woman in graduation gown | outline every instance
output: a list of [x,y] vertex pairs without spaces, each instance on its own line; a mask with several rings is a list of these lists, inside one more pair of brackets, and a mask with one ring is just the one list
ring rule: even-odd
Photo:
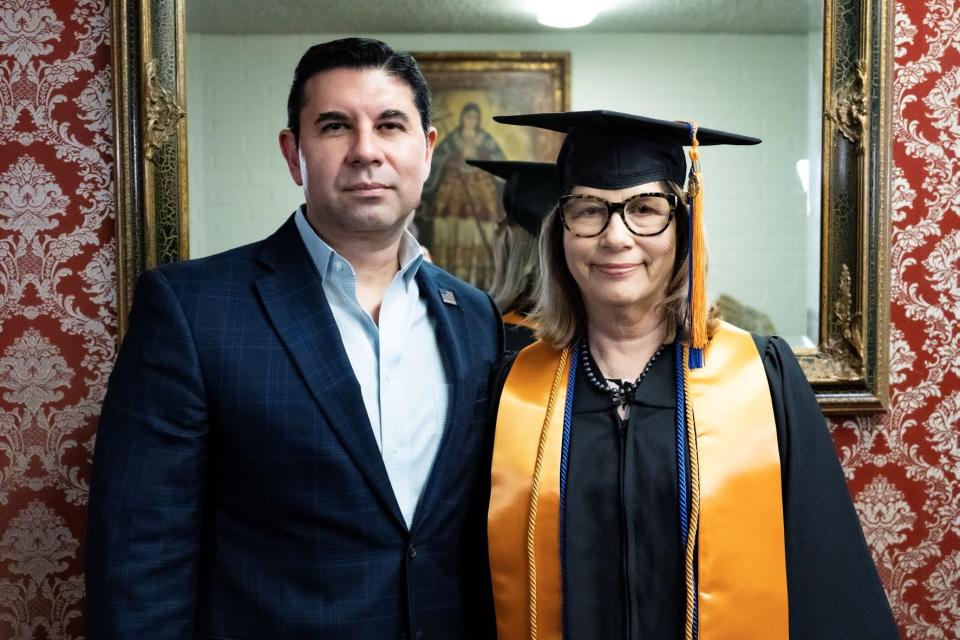
[[[822,414],[789,345],[777,337],[754,336],[708,317],[704,301],[705,250],[701,227],[700,144],[756,144],[759,140],[683,124],[606,111],[500,117],[499,122],[553,129],[567,134],[556,166],[564,195],[542,225],[543,292],[535,317],[539,341],[519,353],[500,375],[488,516],[488,549],[499,640],[691,639],[718,640],[883,640],[899,636],[862,533]],[[691,168],[685,191],[684,146],[690,146]]]
[[516,352],[534,342],[534,326],[529,316],[535,306],[540,290],[540,277],[537,241],[541,224],[545,216],[555,205],[559,196],[555,164],[540,162],[467,160],[467,163],[505,180],[502,199],[505,215],[498,223],[493,242],[494,274],[489,292],[502,313],[505,330],[505,347],[508,352]]

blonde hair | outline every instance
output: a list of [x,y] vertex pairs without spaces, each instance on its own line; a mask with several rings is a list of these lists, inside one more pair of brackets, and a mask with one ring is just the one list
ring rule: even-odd
[[[567,266],[563,246],[564,229],[558,207],[554,207],[543,223],[539,244],[542,286],[538,303],[532,315],[537,327],[535,336],[559,348],[569,346],[586,327],[587,315],[581,293]],[[675,253],[673,271],[661,306],[666,333],[664,340],[669,342],[675,339],[679,330],[685,335],[687,331],[687,302],[689,283],[689,221],[685,195],[680,187],[672,181],[665,181],[671,192],[680,196],[680,204],[675,213]],[[708,335],[712,335],[720,321],[714,313],[708,319]]]
[[489,292],[502,314],[512,311],[525,314],[533,310],[540,296],[541,281],[538,266],[539,256],[537,239],[522,227],[504,219],[495,232],[493,249],[494,267],[493,279]]

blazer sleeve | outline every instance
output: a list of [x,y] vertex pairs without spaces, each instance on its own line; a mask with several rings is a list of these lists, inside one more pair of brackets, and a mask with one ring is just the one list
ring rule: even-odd
[[483,414],[486,420],[483,444],[478,465],[478,477],[464,527],[467,549],[464,555],[468,564],[464,574],[466,578],[465,601],[465,640],[492,640],[496,638],[496,629],[487,548],[487,512],[490,490],[490,467],[492,454],[493,430],[495,423],[489,421],[489,416],[495,415],[496,372],[504,353],[504,332],[498,309],[490,296],[485,295],[492,324],[495,328],[494,358],[485,387]]
[[86,594],[88,637],[100,640],[120,638],[182,639],[192,637],[196,602],[202,502],[208,434],[207,406],[196,347],[185,314],[165,275],[159,270],[144,273],[137,286],[128,331],[111,376],[97,432],[90,492],[86,550]]

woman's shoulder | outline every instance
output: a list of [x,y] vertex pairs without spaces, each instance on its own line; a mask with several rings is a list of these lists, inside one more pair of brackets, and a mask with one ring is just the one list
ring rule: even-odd
[[775,335],[751,334],[764,365],[768,371],[772,369],[782,374],[800,371],[800,366],[790,344],[782,337]]
[[789,352],[792,356],[792,349],[784,338],[776,335],[771,335],[751,333],[753,339],[759,353],[764,357],[768,357],[785,352]]
[[517,351],[505,351],[494,368],[493,379],[493,388],[498,398],[511,371],[519,358],[524,359],[528,365],[547,365],[555,363],[562,349],[553,346],[542,340],[537,340]]
[[781,373],[800,369],[792,348],[786,340],[779,336],[748,332],[726,322],[720,322],[711,334],[711,339],[739,334],[750,336],[768,373],[772,370]]

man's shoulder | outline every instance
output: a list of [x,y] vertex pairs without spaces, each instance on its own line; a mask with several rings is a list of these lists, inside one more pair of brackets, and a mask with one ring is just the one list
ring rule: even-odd
[[299,239],[291,218],[271,235],[264,239],[204,257],[169,263],[155,269],[172,284],[205,284],[215,286],[233,283],[247,283],[263,274],[265,267],[261,259],[268,253],[267,249],[272,248],[274,253],[282,253],[291,250],[290,243]]
[[248,279],[254,270],[265,240],[253,243],[208,256],[164,264],[153,269],[163,276],[171,285],[208,282],[212,284]]
[[[462,319],[462,325],[458,323],[462,330],[454,335],[455,341],[474,344],[477,349],[489,349],[493,357],[503,349],[503,327],[499,311],[488,293],[460,279],[431,263],[423,262],[420,268],[423,279],[418,278],[421,286],[421,295],[424,295],[423,285],[434,286],[438,289],[432,295],[439,295],[443,307]],[[455,308],[460,311],[454,313]]]
[[[489,330],[490,335],[501,334],[500,339],[502,343],[502,325],[499,311],[488,293],[460,279],[431,263],[423,262],[421,269],[428,282],[434,283],[442,300],[448,304],[452,304],[460,308],[463,312],[463,317],[467,325],[468,331],[479,330],[485,336]],[[449,301],[446,296],[453,296]]]

